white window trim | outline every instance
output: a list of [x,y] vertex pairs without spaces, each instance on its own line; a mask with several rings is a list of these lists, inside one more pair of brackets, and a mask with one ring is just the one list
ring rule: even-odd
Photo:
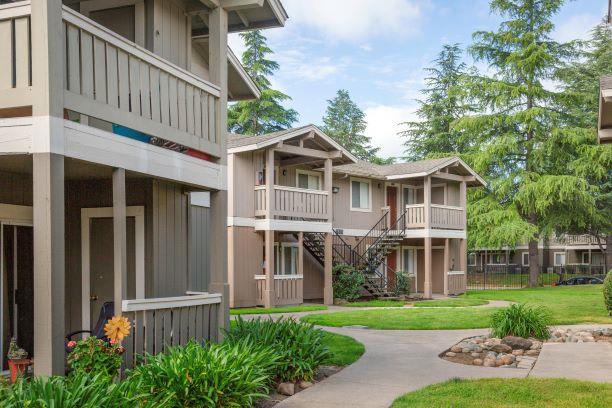
[[[468,262],[468,266],[476,266],[477,264],[477,254],[475,253],[468,253],[467,260]],[[470,258],[473,258],[473,262],[470,262]]]
[[521,262],[522,266],[529,266],[529,252],[522,252],[521,255]]
[[[554,266],[563,266],[565,265],[567,260],[565,258],[565,252],[554,252],[553,255],[553,262]],[[564,264],[558,264],[556,261],[557,255],[563,255],[564,257]]]
[[[590,264],[591,259],[590,255],[589,257],[590,253],[586,251],[584,252],[582,252],[581,261],[582,259],[582,264]],[[585,254],[587,258],[586,262],[585,260]]]
[[[349,182],[349,192],[350,210],[358,212],[372,212],[372,182],[370,179],[350,177]],[[352,186],[353,181],[361,182],[363,183],[367,183],[369,186],[368,190],[369,194],[368,204],[369,204],[368,208],[357,208],[353,207],[352,198]]]
[[317,190],[323,190],[322,175],[321,173],[313,171],[300,169],[296,169],[296,177],[295,186],[299,188],[299,175],[303,174],[304,175],[314,176],[318,178],[319,189]]
[[487,255],[488,259],[486,261],[488,266],[489,265],[506,265],[506,262],[496,263],[491,262],[492,257],[498,255],[501,257],[502,255],[505,256],[505,254],[501,253],[490,253]]
[[[418,196],[417,192],[418,188],[417,186],[409,185],[401,185],[401,198],[400,196],[401,203],[404,207],[407,205],[411,205],[404,201],[404,191],[407,190],[412,190],[415,194],[415,198],[418,198]],[[415,204],[419,204],[417,203],[412,203]]]
[[[298,266],[296,263],[296,274],[286,274],[284,270],[285,266],[284,258],[285,258],[284,248],[291,247],[299,248],[299,244],[296,242],[281,242],[279,246],[279,242],[275,242],[274,245],[277,252],[277,256],[279,272],[277,275],[276,271],[277,267],[275,264],[275,270],[274,277],[283,276],[298,276]],[[296,258],[297,263],[299,264],[299,259]]]

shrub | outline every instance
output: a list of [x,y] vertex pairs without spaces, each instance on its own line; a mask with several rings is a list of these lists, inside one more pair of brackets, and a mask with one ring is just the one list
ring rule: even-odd
[[348,301],[352,301],[360,297],[361,288],[365,282],[364,275],[353,267],[345,264],[335,265],[333,269],[333,289],[334,297],[340,299],[344,299]]
[[607,309],[610,315],[612,316],[612,268],[607,274],[606,278],[604,280],[603,290],[605,303]]
[[242,341],[269,347],[276,353],[278,362],[274,376],[280,381],[295,381],[301,379],[312,380],[317,367],[325,362],[331,355],[324,343],[324,332],[315,328],[310,324],[298,322],[292,319],[279,319],[275,321],[271,319],[244,320],[239,317],[227,333],[226,342],[231,344]]
[[501,338],[511,335],[525,338],[534,337],[543,340],[549,338],[549,331],[548,326],[551,320],[551,315],[547,308],[541,307],[531,307],[525,304],[513,304],[508,307],[492,314],[490,322],[491,334],[495,337]]
[[241,407],[252,406],[257,399],[267,395],[278,360],[271,348],[242,341],[231,343],[227,342],[205,346],[192,342],[185,346],[170,348],[167,352],[151,356],[146,356],[147,363],[139,366],[129,373],[127,380],[122,384],[125,394],[142,405],[154,407]]
[[122,356],[124,349],[118,344],[108,344],[104,341],[92,336],[71,344],[72,350],[68,355],[67,359],[70,367],[74,373],[86,373],[103,374],[112,378],[117,375],[122,363]]
[[402,271],[396,271],[396,280],[395,284],[394,293],[396,296],[403,295],[409,295],[411,288],[411,283],[410,276],[406,272]]

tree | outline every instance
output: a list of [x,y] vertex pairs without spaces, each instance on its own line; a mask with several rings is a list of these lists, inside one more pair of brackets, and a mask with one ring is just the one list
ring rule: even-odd
[[261,98],[250,101],[241,101],[231,106],[228,111],[228,124],[229,130],[240,134],[253,135],[259,135],[289,128],[298,119],[298,113],[294,110],[283,107],[282,102],[292,99],[289,96],[277,90],[272,89],[269,78],[279,67],[278,63],[266,57],[274,52],[266,45],[266,37],[258,30],[239,34],[246,44],[246,49],[242,57],[242,62],[247,72],[261,91]]
[[372,148],[370,138],[364,135],[367,126],[364,113],[350,97],[349,92],[341,89],[337,91],[336,96],[332,99],[327,101],[328,105],[323,120],[322,130],[329,136],[348,150],[358,158],[380,164],[385,164],[393,161],[393,159],[381,159],[376,155],[380,148]]
[[407,129],[400,134],[407,139],[404,144],[406,148],[405,153],[407,160],[418,160],[430,157],[451,155],[457,155],[467,150],[469,146],[469,140],[462,137],[460,131],[452,126],[455,121],[470,112],[471,108],[461,97],[459,84],[461,78],[468,73],[466,64],[461,62],[462,51],[458,44],[444,45],[442,50],[433,62],[433,66],[425,69],[428,75],[426,79],[426,88],[421,91],[425,98],[418,101],[419,107],[416,113],[420,120],[416,121],[405,122]]
[[554,230],[564,230],[574,223],[574,214],[591,214],[595,211],[594,186],[577,171],[574,164],[581,161],[583,147],[594,143],[593,133],[565,125],[569,114],[557,108],[563,96],[558,90],[552,90],[544,85],[553,78],[557,68],[574,53],[574,43],[561,44],[552,40],[550,34],[554,28],[551,19],[563,5],[563,0],[491,0],[491,9],[505,18],[496,31],[479,31],[473,34],[474,43],[469,50],[475,60],[488,63],[493,75],[470,75],[463,86],[470,98],[477,102],[480,113],[460,119],[456,127],[474,144],[466,157],[476,170],[488,179],[488,193],[475,192],[468,210],[473,245],[482,246],[516,245],[521,241],[529,241],[529,286],[537,286],[540,267],[538,256],[538,240],[549,235]]
[[[566,64],[557,71],[557,77],[561,83],[563,92],[560,108],[568,112],[566,125],[580,129],[595,136],[597,131],[599,96],[599,77],[612,73],[612,33],[606,23],[602,22],[593,29],[588,40],[579,42],[581,50],[580,59]],[[612,149],[591,144],[582,147],[583,159],[574,163],[577,172],[581,173],[591,184],[599,186],[593,192],[597,211],[585,214],[576,214],[575,224],[570,226],[570,231],[576,233],[587,233],[596,238],[600,248],[604,253],[604,242],[606,242],[605,257],[605,265],[606,269],[612,266],[612,169]]]

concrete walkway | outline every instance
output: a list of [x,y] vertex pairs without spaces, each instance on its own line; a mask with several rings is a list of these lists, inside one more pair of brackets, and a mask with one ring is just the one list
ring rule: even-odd
[[562,377],[571,379],[604,382],[612,382],[612,343],[545,343],[540,355],[530,375],[536,377]]

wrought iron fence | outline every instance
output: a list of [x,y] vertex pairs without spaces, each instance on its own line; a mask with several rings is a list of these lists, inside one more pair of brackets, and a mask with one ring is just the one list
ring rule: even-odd
[[[527,287],[529,283],[529,267],[518,265],[488,265],[468,266],[467,281],[467,290],[473,290],[515,289]],[[569,264],[571,265],[548,267],[543,267],[539,274],[538,279],[539,284],[543,286],[551,286],[556,284],[561,281],[574,277],[585,276],[592,276],[603,277],[605,273],[604,265]]]

